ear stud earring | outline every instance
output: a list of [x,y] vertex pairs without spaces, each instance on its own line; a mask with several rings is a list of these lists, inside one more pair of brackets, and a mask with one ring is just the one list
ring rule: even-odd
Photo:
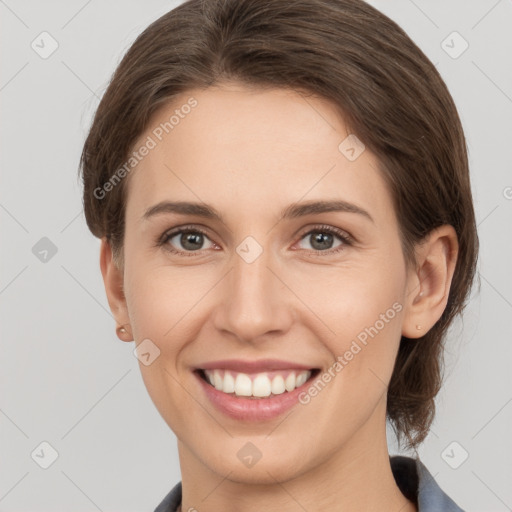
[[126,334],[127,331],[126,330],[124,327],[118,327],[117,329],[118,333],[122,334]]
[[416,325],[416,329],[419,330],[421,330],[422,327],[420,325]]

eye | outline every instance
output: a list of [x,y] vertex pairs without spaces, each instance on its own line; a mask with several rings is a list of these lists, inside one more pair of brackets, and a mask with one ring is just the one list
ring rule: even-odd
[[[216,244],[210,240],[206,232],[194,226],[185,226],[165,232],[157,243],[162,246],[171,253],[187,256],[195,256],[202,251],[211,248],[219,248]],[[301,236],[301,241],[309,238],[311,249],[306,249],[309,253],[318,254],[325,253],[329,254],[336,253],[342,250],[347,246],[352,245],[353,239],[349,234],[335,227],[323,225],[315,226]],[[340,242],[336,247],[331,247],[336,237]],[[210,242],[210,247],[204,247],[205,239]]]
[[[347,233],[337,228],[331,226],[321,225],[311,229],[302,236],[301,240],[308,240],[311,247],[308,251],[314,253],[327,253],[329,254],[336,253],[344,249],[344,247],[352,245],[353,241],[352,237]],[[336,237],[340,242],[337,246],[331,247]]]
[[[159,245],[166,246],[166,249],[173,253],[175,253],[187,256],[194,256],[194,253],[205,249],[204,244],[205,239],[209,240],[209,239],[206,233],[196,227],[182,227],[165,233],[159,243]],[[177,249],[174,247],[181,245],[182,249]],[[210,241],[211,245],[216,247],[217,246]]]

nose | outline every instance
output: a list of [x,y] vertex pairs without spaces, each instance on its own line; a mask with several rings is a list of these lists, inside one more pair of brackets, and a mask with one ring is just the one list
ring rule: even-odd
[[293,293],[287,288],[282,266],[276,264],[275,260],[270,251],[264,250],[254,261],[250,262],[236,252],[233,258],[233,266],[223,280],[218,302],[214,316],[214,326],[225,336],[229,333],[234,337],[247,343],[259,343],[265,339],[281,336],[289,330],[293,320]]

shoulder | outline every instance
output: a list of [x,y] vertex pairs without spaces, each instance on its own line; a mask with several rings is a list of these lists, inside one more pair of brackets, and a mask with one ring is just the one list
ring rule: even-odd
[[418,507],[418,512],[464,512],[439,486],[423,463],[418,459],[402,456],[392,456],[390,460],[392,471],[398,486],[405,496],[416,503]]
[[181,502],[182,496],[182,488],[181,481],[175,485],[162,501],[156,508],[154,512],[176,512],[177,509]]

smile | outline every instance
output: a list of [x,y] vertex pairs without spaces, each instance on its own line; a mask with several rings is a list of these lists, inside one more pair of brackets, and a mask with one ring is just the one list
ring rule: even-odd
[[[252,422],[259,422],[275,419],[299,403],[299,396],[314,378],[318,376],[321,370],[317,367],[308,369],[303,367],[286,369],[283,363],[268,365],[266,372],[262,363],[256,364],[233,364],[229,365],[209,364],[209,368],[196,368],[193,372],[206,398],[218,412],[237,421]],[[232,366],[227,369],[220,366]]]
[[310,379],[314,370],[281,370],[264,372],[255,374],[251,374],[221,369],[216,369],[212,370],[202,370],[202,377],[217,390],[229,395],[258,398],[271,397],[292,391],[301,386]]

